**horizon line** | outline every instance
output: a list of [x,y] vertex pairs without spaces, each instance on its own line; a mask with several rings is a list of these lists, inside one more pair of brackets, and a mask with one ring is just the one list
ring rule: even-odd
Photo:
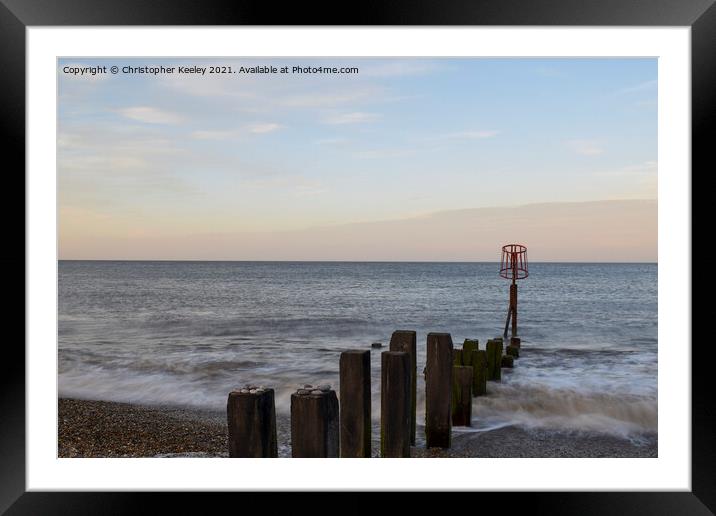
[[[98,259],[90,259],[76,258],[64,259],[57,258],[58,262],[70,262],[72,261],[79,262],[187,262],[222,263],[463,263],[468,264],[491,263],[500,263],[500,260],[477,260],[473,261],[461,260],[255,260],[225,259],[221,260],[193,259],[110,259],[106,258]],[[583,261],[529,260],[529,263],[570,264],[658,264],[658,261]]]

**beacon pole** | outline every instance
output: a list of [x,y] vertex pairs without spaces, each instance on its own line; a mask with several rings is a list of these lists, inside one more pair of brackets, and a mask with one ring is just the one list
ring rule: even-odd
[[502,247],[501,263],[500,268],[500,276],[506,279],[512,279],[509,294],[509,306],[504,331],[504,337],[507,337],[510,320],[512,321],[512,337],[517,337],[517,280],[526,278],[528,275],[528,269],[526,253],[526,247],[520,244],[509,244]]

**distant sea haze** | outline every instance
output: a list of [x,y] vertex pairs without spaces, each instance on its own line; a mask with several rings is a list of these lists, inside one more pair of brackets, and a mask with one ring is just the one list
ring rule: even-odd
[[[319,261],[491,261],[498,260],[502,244],[517,242],[527,245],[531,261],[570,262],[657,262],[657,200],[616,200],[611,201],[545,203],[511,207],[479,208],[432,212],[426,207],[425,214],[402,219],[365,222],[289,230],[218,231],[175,228],[172,232],[144,225],[141,231],[124,227],[120,221],[108,226],[101,216],[68,208],[60,210],[59,254],[62,259],[257,260],[275,261],[296,260]],[[370,209],[366,208],[366,219],[370,220]]]
[[[250,382],[275,387],[279,412],[287,413],[290,393],[303,383],[328,383],[337,388],[339,352],[349,349],[371,349],[372,342],[388,343],[392,330],[410,329],[418,331],[418,369],[423,370],[427,332],[450,332],[457,348],[465,338],[478,338],[481,346],[504,329],[509,282],[498,277],[496,263],[192,262],[167,261],[59,261],[59,396],[162,405],[180,405],[222,411],[231,388]],[[528,429],[541,428],[605,432],[631,439],[657,429],[657,265],[653,263],[531,263],[529,277],[519,283],[519,328],[524,350],[514,370],[506,370],[501,383],[491,383],[491,395],[474,400],[474,431],[512,424]],[[373,418],[380,419],[380,349],[372,349]],[[424,408],[424,381],[418,374],[419,422]]]

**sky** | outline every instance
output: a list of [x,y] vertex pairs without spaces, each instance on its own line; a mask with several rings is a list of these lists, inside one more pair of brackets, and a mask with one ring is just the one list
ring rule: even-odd
[[[330,58],[66,59],[58,59],[58,230],[60,259],[377,260],[494,261],[502,244],[518,241],[527,245],[531,260],[600,261],[657,261],[657,59]],[[288,73],[260,74],[69,74],[66,67],[123,66],[205,67],[306,66],[357,67],[357,74]]]

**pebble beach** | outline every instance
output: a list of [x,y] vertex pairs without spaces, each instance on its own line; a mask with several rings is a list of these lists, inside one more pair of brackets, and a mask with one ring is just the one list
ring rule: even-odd
[[[59,398],[58,403],[58,457],[228,457],[228,448],[226,415],[222,412],[170,406],[156,406],[100,401]],[[454,429],[451,449],[426,448],[419,444],[411,449],[411,457],[435,458],[439,457],[500,458],[575,457],[579,458],[598,457],[657,457],[658,445],[656,434],[642,436],[638,439],[625,439],[606,434],[583,432],[569,432],[541,429],[526,429],[514,426],[508,426],[487,431],[476,432],[462,429]],[[277,414],[277,420],[279,457],[290,457],[290,422],[288,416]],[[378,433],[374,427],[373,455],[379,450]]]

